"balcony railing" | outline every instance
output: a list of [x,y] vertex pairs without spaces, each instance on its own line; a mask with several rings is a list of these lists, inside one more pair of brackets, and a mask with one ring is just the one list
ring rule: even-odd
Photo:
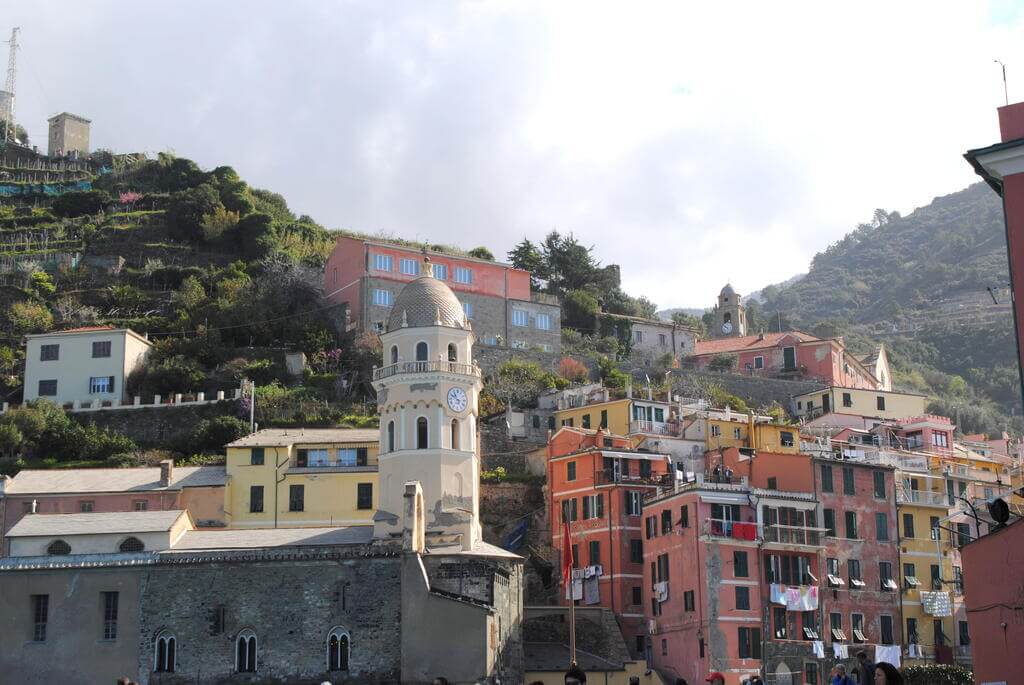
[[897,502],[904,504],[916,504],[930,506],[941,506],[946,507],[950,506],[949,498],[946,493],[939,492],[914,490],[903,488],[897,488]]
[[595,480],[597,485],[612,485],[616,484],[631,485],[666,486],[673,484],[673,474],[647,474],[623,473],[620,471],[607,469],[597,471]]
[[763,528],[760,524],[752,522],[740,522],[722,519],[704,519],[702,526],[702,535],[710,537],[757,541],[763,540]]
[[300,469],[304,471],[316,471],[323,472],[329,469],[338,472],[374,472],[378,470],[378,463],[362,464],[354,463],[350,461],[344,461],[335,459],[322,461],[299,463],[298,459],[291,459],[289,463],[289,470]]
[[672,426],[664,422],[641,420],[634,420],[630,422],[629,433],[642,433],[660,435],[668,435],[672,434]]
[[764,543],[770,543],[796,545],[821,546],[826,529],[774,524],[766,524],[764,528]]
[[408,373],[445,372],[478,377],[482,376],[480,369],[476,364],[437,360],[432,361],[405,361],[374,369],[373,374],[373,380],[379,380],[391,377],[395,375]]

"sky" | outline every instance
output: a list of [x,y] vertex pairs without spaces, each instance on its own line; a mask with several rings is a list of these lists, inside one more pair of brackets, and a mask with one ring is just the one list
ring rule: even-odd
[[191,1],[50,1],[5,3],[0,36],[20,25],[17,119],[44,148],[47,117],[64,110],[92,119],[92,146],[120,151],[172,151],[207,168],[231,164],[250,184],[282,193],[297,214],[308,214],[325,226],[462,246],[486,245],[500,259],[525,236],[538,243],[551,230],[574,234],[603,263],[620,263],[624,289],[664,307],[709,307],[727,280],[742,294],[805,272],[813,255],[871,216],[876,207],[907,212],[976,181],[961,153],[999,140],[995,108],[1004,102],[998,58],[1008,65],[1009,100],[1024,99],[1024,2],[633,2]]

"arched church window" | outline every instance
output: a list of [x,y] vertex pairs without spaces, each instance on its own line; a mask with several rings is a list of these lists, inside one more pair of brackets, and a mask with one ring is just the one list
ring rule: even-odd
[[165,633],[161,633],[156,640],[154,658],[154,672],[159,673],[171,673],[175,672],[176,666],[176,638],[172,635]]
[[145,547],[143,542],[139,539],[133,536],[127,538],[119,544],[119,552],[139,552],[144,551]]
[[416,449],[428,449],[428,423],[426,417],[419,417],[417,420],[417,436]]
[[398,363],[398,358],[399,354],[397,346],[392,346],[390,353],[390,364],[394,364]]
[[348,670],[349,666],[350,640],[349,634],[344,630],[340,628],[335,628],[329,633],[327,646],[328,656],[328,671],[341,671]]
[[255,673],[258,667],[257,658],[257,639],[255,633],[250,629],[246,629],[239,633],[236,643],[236,672],[243,673]]
[[731,323],[732,319],[731,317],[731,313],[726,312],[725,314],[724,312],[723,322],[726,323]]
[[459,429],[458,420],[451,420],[451,449],[456,450],[460,449],[459,442]]
[[428,346],[426,342],[419,342],[416,346],[416,361],[420,362],[424,362],[428,360]]
[[387,451],[391,452],[395,451],[395,425],[394,421],[389,421],[387,427]]
[[448,348],[448,362],[458,362],[458,357],[457,348],[454,343],[449,343]]
[[47,555],[66,555],[71,553],[71,546],[63,540],[58,539],[52,542],[47,548]]

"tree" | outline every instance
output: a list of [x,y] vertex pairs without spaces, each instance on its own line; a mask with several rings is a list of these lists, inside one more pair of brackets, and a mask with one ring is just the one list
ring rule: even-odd
[[223,451],[225,445],[249,433],[249,424],[234,416],[220,416],[215,418],[201,420],[191,434],[192,447],[204,451],[210,450],[217,451]]
[[112,200],[110,196],[105,190],[93,190],[84,191],[71,191],[63,193],[54,200],[52,207],[53,213],[58,216],[68,218],[86,215],[95,214],[103,210]]
[[559,294],[572,290],[583,289],[592,284],[599,268],[592,254],[592,247],[586,247],[579,243],[571,233],[564,237],[556,231],[552,231],[544,240],[541,251],[548,268],[548,293]]
[[16,334],[21,335],[44,332],[53,328],[53,316],[44,305],[38,303],[22,301],[11,304],[7,316],[11,328]]
[[251,260],[261,259],[273,252],[276,247],[276,235],[273,224],[273,219],[269,214],[257,212],[249,214],[239,221],[235,230],[236,239],[245,257]]
[[212,214],[208,214],[203,216],[201,225],[202,235],[205,242],[210,243],[215,242],[223,236],[233,230],[239,221],[239,213],[235,211],[231,211],[222,206],[218,206]]
[[29,287],[39,298],[48,298],[56,292],[56,287],[50,275],[43,271],[36,271],[29,277]]
[[478,246],[468,251],[468,255],[475,258],[491,261],[495,261],[495,258],[492,252],[486,247],[482,246]]
[[565,357],[559,363],[558,368],[558,372],[560,376],[571,383],[586,383],[589,379],[589,370],[586,365],[570,357]]
[[217,190],[214,186],[205,183],[195,187],[172,194],[167,208],[166,219],[170,235],[177,240],[192,242],[199,242],[203,237],[203,221],[205,216],[215,214],[218,208],[222,208]]
[[211,184],[217,188],[221,202],[227,211],[243,216],[253,211],[253,204],[249,197],[247,184],[240,178],[235,170],[229,166],[220,166],[210,171]]
[[539,248],[528,239],[524,239],[507,254],[507,258],[514,267],[528,271],[531,275],[531,290],[540,290],[541,281],[547,279],[547,270],[544,257]]
[[641,296],[635,300],[636,312],[634,315],[639,317],[653,319],[657,318],[657,308],[655,304],[644,296]]
[[[19,124],[15,124],[14,131],[9,133],[13,133],[14,139],[24,145],[29,145],[30,142],[28,134],[25,128]],[[0,118],[0,135],[2,135],[4,131],[9,131],[7,120],[6,118]]]
[[714,371],[725,372],[732,371],[736,366],[737,360],[735,356],[726,354],[718,354],[708,364],[708,368]]
[[598,312],[598,301],[592,294],[583,290],[573,290],[567,292],[562,296],[563,318],[563,325],[582,330],[589,331],[594,329],[595,321],[594,317]]

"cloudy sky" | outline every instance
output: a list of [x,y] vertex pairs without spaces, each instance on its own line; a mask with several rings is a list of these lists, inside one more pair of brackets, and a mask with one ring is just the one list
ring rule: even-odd
[[802,272],[815,254],[880,207],[906,212],[975,181],[961,152],[997,141],[995,109],[1004,99],[996,57],[1009,66],[1010,99],[1024,98],[1024,13],[1021,2],[859,2],[855,3],[743,2],[329,2],[325,1],[19,2],[5,2],[0,35],[21,26],[18,117],[37,143],[45,143],[46,117],[64,109],[93,119],[93,145],[123,151],[173,151],[207,168],[230,163],[252,184],[281,192],[293,208],[328,226],[467,246],[486,245],[500,257],[524,236],[538,241],[550,230],[575,233],[605,263],[620,263],[627,292],[646,295],[660,306],[708,306],[727,278],[744,293]]

